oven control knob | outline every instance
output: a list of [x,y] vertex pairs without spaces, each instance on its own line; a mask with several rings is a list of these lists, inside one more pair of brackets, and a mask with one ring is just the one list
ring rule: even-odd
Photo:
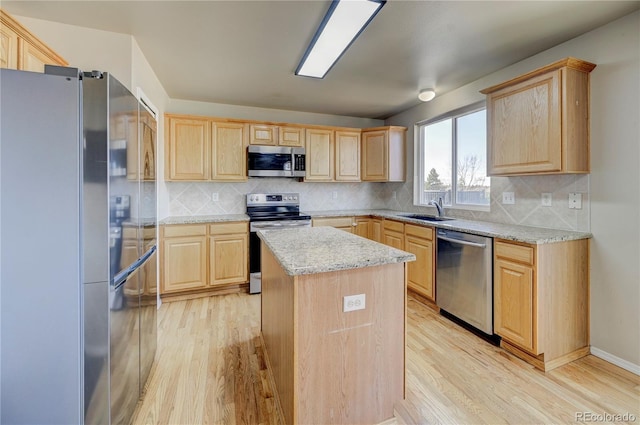
[[294,195],[293,200],[297,201],[297,196],[295,196]]

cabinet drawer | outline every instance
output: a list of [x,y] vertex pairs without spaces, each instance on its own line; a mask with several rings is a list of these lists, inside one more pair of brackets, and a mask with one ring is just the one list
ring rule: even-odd
[[404,223],[399,222],[391,220],[386,220],[385,218],[383,226],[385,230],[390,230],[398,232],[404,232]]
[[433,240],[433,228],[429,227],[412,225],[410,224],[405,224],[405,234],[410,235],[416,236],[421,238],[429,240]]
[[528,246],[519,245],[497,241],[495,243],[495,253],[497,257],[507,258],[511,260],[528,264],[534,264],[534,246]]
[[324,226],[337,227],[347,227],[352,226],[353,221],[353,217],[336,217],[334,218],[323,218],[313,219],[313,226],[316,227]]
[[206,236],[206,225],[202,224],[203,225],[179,225],[163,226],[163,235],[165,238],[187,236]]
[[244,222],[230,222],[228,223],[223,223],[213,224],[209,226],[209,233],[212,235],[227,234],[248,233],[248,223]]

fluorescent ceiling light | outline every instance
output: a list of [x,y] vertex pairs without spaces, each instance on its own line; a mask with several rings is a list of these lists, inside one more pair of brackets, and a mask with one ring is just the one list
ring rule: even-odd
[[386,2],[381,0],[334,0],[326,14],[296,71],[296,75],[318,78],[323,78],[329,70],[344,52],[364,29]]

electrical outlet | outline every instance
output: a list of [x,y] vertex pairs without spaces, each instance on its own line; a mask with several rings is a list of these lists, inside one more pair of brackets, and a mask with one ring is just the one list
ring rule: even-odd
[[216,202],[219,201],[219,194],[217,192],[213,192],[212,195],[212,201]]
[[515,204],[515,196],[514,192],[503,192],[502,195],[502,203],[505,204]]
[[396,191],[392,191],[392,199],[396,199],[397,198],[397,194]]
[[568,201],[568,205],[569,209],[582,209],[582,194],[580,193],[569,193]]
[[338,195],[338,192],[336,191],[332,191],[331,196],[333,200],[337,199]]
[[352,295],[343,297],[343,312],[347,312],[352,311],[365,309],[365,294],[360,294],[356,295]]
[[552,206],[552,194],[550,193],[542,193],[541,196],[541,205],[544,206]]

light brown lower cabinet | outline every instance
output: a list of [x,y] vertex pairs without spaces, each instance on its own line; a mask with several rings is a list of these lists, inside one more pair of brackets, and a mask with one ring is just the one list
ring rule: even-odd
[[347,217],[330,217],[316,218],[312,219],[312,223],[313,227],[320,227],[325,226],[338,228],[339,229],[350,233],[354,233],[355,224],[354,217],[351,216]]
[[248,282],[248,222],[230,222],[229,223],[165,225],[161,227],[161,295],[171,295],[205,291],[232,284],[243,284]]
[[246,223],[232,223],[230,224],[215,224],[209,226],[209,259],[210,263],[209,284],[210,286],[238,283],[243,283],[247,281],[248,271],[248,236]]
[[353,233],[357,235],[362,237],[371,239],[370,234],[370,229],[371,219],[368,217],[354,217],[354,231]]
[[589,354],[589,319],[588,296],[589,287],[588,264],[588,240],[569,241],[538,245],[531,245],[496,239],[494,243],[494,331],[502,337],[501,346],[542,370],[547,371]]
[[382,233],[383,233],[382,226],[382,219],[376,218],[371,218],[370,220],[369,239],[382,243],[383,242]]
[[404,223],[392,220],[385,219],[382,224],[383,230],[382,239],[383,237],[382,243],[393,247],[399,249],[404,249]]
[[435,260],[434,235],[434,229],[430,227],[405,224],[405,233],[404,250],[408,252],[413,253],[416,257],[416,261],[407,263],[408,272],[407,281],[407,287],[435,303]]

